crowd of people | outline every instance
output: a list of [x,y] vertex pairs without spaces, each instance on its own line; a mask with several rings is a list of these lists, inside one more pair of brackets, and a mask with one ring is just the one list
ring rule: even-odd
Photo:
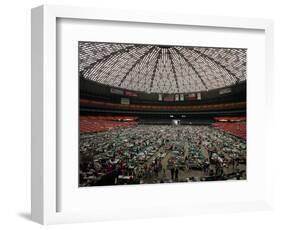
[[136,184],[159,183],[177,182],[200,181],[236,179],[246,179],[246,141],[211,126],[179,125],[137,125],[126,128],[118,128],[101,132],[80,134],[80,151],[79,182],[80,186],[116,185],[123,184]]

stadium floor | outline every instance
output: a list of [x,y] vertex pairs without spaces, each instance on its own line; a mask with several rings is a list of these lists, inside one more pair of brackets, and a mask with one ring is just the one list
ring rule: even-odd
[[135,125],[127,128],[117,128],[108,130],[101,132],[80,134],[80,186],[110,185],[125,184],[159,183],[213,180],[246,179],[246,141],[216,128],[209,126],[179,125],[180,126],[164,125]]

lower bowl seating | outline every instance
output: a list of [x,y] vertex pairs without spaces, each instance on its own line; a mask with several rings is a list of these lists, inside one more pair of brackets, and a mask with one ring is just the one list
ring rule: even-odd
[[80,132],[83,133],[98,132],[105,131],[110,129],[119,128],[126,128],[132,126],[136,124],[136,117],[124,116],[80,116]]
[[222,130],[244,139],[246,140],[246,122],[217,122],[213,124],[213,126]]

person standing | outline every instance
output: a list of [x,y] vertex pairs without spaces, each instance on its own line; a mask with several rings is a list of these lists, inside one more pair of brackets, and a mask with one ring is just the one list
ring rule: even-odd
[[178,181],[178,175],[179,171],[177,166],[175,169],[175,181]]
[[173,167],[170,169],[171,173],[171,179],[174,180],[174,168]]
[[164,166],[162,172],[162,177],[164,178],[166,175],[166,170]]
[[210,165],[209,161],[206,160],[204,163],[204,171],[205,175],[208,175],[209,173],[209,169]]

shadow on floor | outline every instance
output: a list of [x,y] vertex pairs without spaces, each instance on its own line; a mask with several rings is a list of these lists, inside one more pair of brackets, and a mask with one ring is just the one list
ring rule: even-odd
[[30,213],[26,213],[22,212],[23,213],[18,213],[18,216],[24,219],[31,221],[31,214]]

